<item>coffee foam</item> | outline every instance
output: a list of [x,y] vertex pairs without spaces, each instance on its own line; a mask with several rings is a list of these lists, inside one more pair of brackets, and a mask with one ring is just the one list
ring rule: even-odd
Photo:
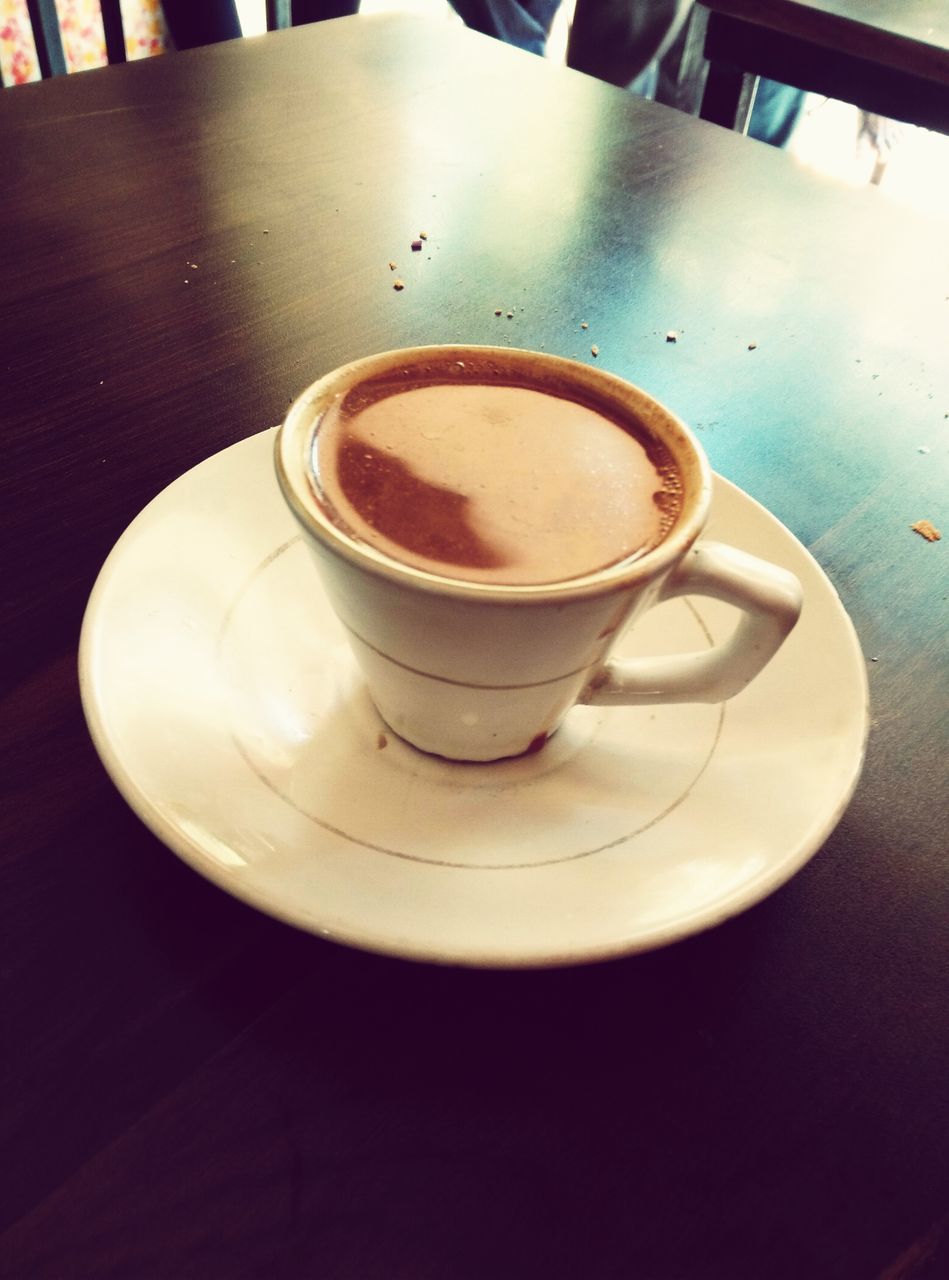
[[668,451],[641,426],[598,404],[543,370],[518,375],[495,360],[445,360],[393,370],[348,390],[322,414],[313,444],[318,500],[329,518],[348,534],[393,559],[447,577],[502,584],[544,584],[583,576],[606,566],[641,555],[659,543],[672,527],[682,507],[682,479]]

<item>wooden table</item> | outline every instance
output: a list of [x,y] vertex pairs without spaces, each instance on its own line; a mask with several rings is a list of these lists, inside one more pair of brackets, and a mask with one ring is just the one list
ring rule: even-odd
[[[684,1277],[705,1280],[935,1280],[949,1268],[945,549],[909,530],[921,516],[946,526],[949,256],[947,227],[802,172],[784,155],[471,34],[410,18],[359,17],[7,91],[0,101],[0,285],[3,313],[2,871],[3,1091],[0,1274],[18,1279],[282,1277]],[[106,553],[142,506],[188,467],[279,420],[291,397],[320,372],[369,350],[444,339],[515,344],[591,359],[650,388],[696,426],[716,467],[774,511],[821,561],[855,622],[867,659],[874,719],[864,777],[837,829],[806,868],[771,898],[719,928],[664,950],[586,968],[504,973],[416,965],[324,943],[243,906],[184,867],[128,810],[97,761],[76,690],[76,641],[86,598]],[[423,228],[432,249],[396,294],[388,267]]]
[[949,8],[940,0],[701,0],[693,16],[692,40],[704,39],[704,52],[710,64],[701,110],[702,117],[741,130],[745,129],[759,75],[852,103],[867,111],[949,133]]

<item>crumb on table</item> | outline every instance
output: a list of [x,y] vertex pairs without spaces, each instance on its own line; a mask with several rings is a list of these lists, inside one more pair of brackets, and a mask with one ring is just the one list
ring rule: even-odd
[[935,542],[941,540],[941,533],[929,520],[923,519],[911,524],[910,528],[929,542]]

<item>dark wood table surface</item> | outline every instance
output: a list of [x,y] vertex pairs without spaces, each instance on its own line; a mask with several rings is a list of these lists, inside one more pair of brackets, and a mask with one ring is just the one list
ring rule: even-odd
[[[932,1280],[949,1274],[949,1097],[946,546],[910,531],[920,517],[948,526],[949,238],[946,225],[801,171],[786,155],[450,26],[406,18],[354,18],[6,91],[0,99],[0,305],[2,309],[2,778],[0,892],[3,1076],[0,1275],[19,1278],[439,1277],[640,1277],[656,1280]],[[507,343],[591,359],[650,388],[696,426],[716,468],[770,507],[812,551],[837,587],[866,653],[874,722],[862,781],[840,824],[813,860],[779,892],[725,925],[667,949],[585,968],[505,973],[433,967],[349,950],[295,931],[237,902],[193,873],[139,824],[106,776],[85,729],[77,688],[76,644],[85,601],[105,555],[139,509],[186,468],[279,420],[293,395],[322,371],[371,350],[441,340]],[[394,292],[388,259],[405,261],[406,288]],[[410,261],[409,240],[427,229],[428,252]]]
[[707,48],[713,70],[703,110],[705,118],[717,118],[711,96],[727,98],[727,89],[719,90],[715,79],[725,80],[730,66],[854,103],[867,110],[949,133],[949,7],[941,0],[703,0],[697,9],[703,32],[707,21]]

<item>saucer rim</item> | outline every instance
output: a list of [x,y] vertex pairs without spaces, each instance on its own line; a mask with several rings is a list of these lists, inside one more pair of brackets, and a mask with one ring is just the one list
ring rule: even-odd
[[78,659],[80,698],[88,730],[104,768],[123,799],[152,834],[194,871],[246,905],[313,936],[388,957],[452,967],[491,969],[544,969],[593,964],[656,950],[712,929],[763,901],[786,883],[816,855],[840,821],[856,790],[865,760],[870,726],[869,687],[865,662],[856,629],[836,589],[814,556],[777,517],[739,486],[713,472],[712,513],[720,485],[748,507],[754,518],[772,522],[818,574],[834,605],[839,627],[838,643],[845,645],[854,672],[859,672],[862,695],[859,710],[862,720],[859,742],[834,808],[823,813],[781,858],[710,903],[652,929],[639,928],[633,936],[567,949],[546,945],[525,949],[497,947],[453,951],[402,935],[318,921],[306,907],[261,891],[253,881],[234,873],[206,853],[201,844],[169,820],[124,764],[110,737],[94,687],[93,660],[100,604],[139,524],[181,479],[230,451],[276,433],[272,427],[214,453],[165,487],[136,515],[116,541],[101,568],[87,602],[80,633]]

